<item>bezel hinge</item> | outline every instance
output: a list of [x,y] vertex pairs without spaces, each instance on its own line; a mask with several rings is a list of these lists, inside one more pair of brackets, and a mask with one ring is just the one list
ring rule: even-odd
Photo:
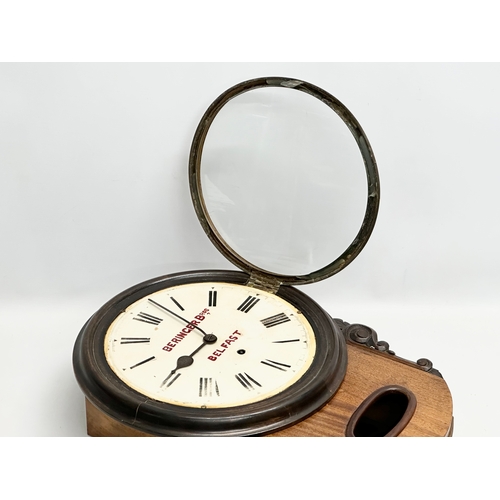
[[259,289],[265,291],[269,293],[275,294],[279,289],[282,283],[280,280],[274,277],[255,272],[252,272],[246,284],[246,286]]

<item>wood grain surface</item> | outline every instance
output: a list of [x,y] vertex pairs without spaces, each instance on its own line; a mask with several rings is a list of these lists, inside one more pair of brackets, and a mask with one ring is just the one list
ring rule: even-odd
[[[452,432],[453,417],[452,398],[446,382],[440,377],[424,371],[414,364],[403,359],[360,346],[348,344],[348,366],[345,378],[340,388],[332,399],[324,407],[308,418],[290,427],[269,435],[279,437],[338,437],[345,436],[347,424],[355,411],[374,391],[386,386],[398,385],[409,390],[415,395],[417,404],[414,414],[399,436],[406,437],[449,436]],[[143,437],[148,435],[107,416],[86,399],[87,431],[90,436],[130,436]]]

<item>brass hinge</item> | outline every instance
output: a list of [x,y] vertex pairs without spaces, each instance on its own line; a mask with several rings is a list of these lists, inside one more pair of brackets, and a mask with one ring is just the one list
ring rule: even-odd
[[252,272],[246,284],[246,286],[255,288],[274,294],[277,292],[282,283],[277,278],[267,275],[259,274],[261,273]]

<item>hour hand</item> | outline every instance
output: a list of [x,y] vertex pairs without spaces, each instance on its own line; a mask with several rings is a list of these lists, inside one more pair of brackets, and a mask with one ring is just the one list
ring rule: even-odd
[[204,339],[202,344],[189,355],[185,355],[181,356],[177,359],[177,364],[175,369],[170,372],[166,379],[162,382],[161,387],[165,385],[169,386],[180,374],[177,374],[177,376],[171,380],[170,380],[177,371],[178,370],[190,366],[194,363],[194,355],[202,349],[205,345],[214,343],[217,341],[217,337],[213,334],[204,334]]
[[[170,385],[180,374],[176,377],[172,379],[174,375],[179,369],[187,367],[193,364],[194,360],[193,355],[185,355],[178,358],[176,368],[170,372],[170,373],[162,383],[161,387]],[[169,383],[170,380],[170,384]]]

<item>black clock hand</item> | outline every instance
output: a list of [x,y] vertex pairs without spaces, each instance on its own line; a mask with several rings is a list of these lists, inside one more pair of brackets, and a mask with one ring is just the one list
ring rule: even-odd
[[[181,316],[162,305],[156,302],[150,298],[148,298],[148,301],[156,306],[161,309],[165,311],[183,321],[187,324],[185,325],[191,324],[194,328],[198,330],[203,334],[205,340],[210,334],[208,334],[203,330],[199,327],[195,325],[192,325],[192,323]],[[208,342],[211,343],[213,342]]]
[[[189,355],[183,355],[178,358],[176,368],[170,372],[166,379],[162,382],[161,387],[168,383],[170,379],[179,369],[191,366],[194,362],[193,356],[202,349],[205,345],[214,343],[217,341],[217,337],[212,334],[205,334],[204,340],[202,344]],[[176,379],[174,378],[167,386],[171,384]]]

